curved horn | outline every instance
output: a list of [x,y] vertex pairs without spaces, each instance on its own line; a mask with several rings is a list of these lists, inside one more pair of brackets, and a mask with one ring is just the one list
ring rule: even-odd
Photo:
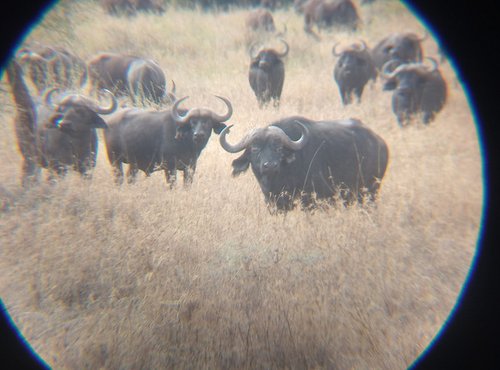
[[249,50],[249,55],[253,60],[258,54],[259,51],[260,53],[260,47],[257,52],[255,52],[255,48],[260,44],[258,42],[254,42],[251,46]]
[[339,44],[339,42],[337,42],[333,45],[332,50],[332,54],[336,57],[340,57],[341,55],[341,53],[338,53],[336,49],[336,48]]
[[429,59],[427,60],[431,61],[432,65],[432,69],[430,71],[431,73],[437,70],[438,66],[438,63],[435,58],[431,57],[427,57],[424,59]]
[[54,105],[52,101],[52,94],[57,91],[59,91],[59,88],[55,87],[53,87],[45,92],[43,99],[44,103],[48,106],[54,108]]
[[249,133],[238,143],[233,145],[228,143],[226,139],[227,132],[229,134],[230,128],[234,126],[232,125],[226,127],[221,131],[219,139],[220,144],[224,150],[230,153],[237,153],[245,149],[252,141],[254,136],[260,129],[254,129]]
[[278,56],[282,58],[286,56],[288,54],[289,50],[289,46],[287,42],[283,39],[280,38],[279,40],[282,42],[285,47],[285,49],[282,53],[278,53]]
[[178,107],[182,101],[183,101],[189,98],[189,96],[186,96],[182,98],[175,101],[174,105],[172,107],[171,115],[174,120],[179,124],[184,124],[188,121],[189,117],[190,109],[184,116],[180,116],[178,111]]
[[367,49],[367,45],[365,41],[360,39],[359,41],[361,46],[360,45],[359,51],[363,52],[364,51]]
[[175,95],[176,91],[176,86],[174,80],[171,80],[172,82],[171,94],[174,95]]
[[427,39],[429,35],[427,31],[424,31],[424,35],[421,37],[417,37],[417,41],[422,42]]
[[213,112],[211,112],[211,115],[212,119],[218,122],[224,122],[228,120],[232,115],[233,111],[232,105],[229,100],[225,98],[220,96],[215,96],[224,102],[227,106],[228,110],[226,114],[224,115],[219,115]]
[[390,72],[388,71],[390,66],[399,61],[392,59],[388,61],[383,65],[383,66],[380,73],[383,78],[388,79],[392,78],[403,69],[406,65],[407,64],[402,64],[398,65],[395,69]]
[[94,107],[92,107],[95,111],[96,113],[105,115],[113,113],[117,108],[118,106],[117,100],[113,93],[110,91],[106,89],[103,91],[111,97],[111,105],[108,107],[102,107],[97,104],[96,103]]
[[297,141],[293,141],[282,129],[276,126],[269,126],[268,129],[274,131],[281,139],[284,146],[294,151],[300,150],[304,147],[308,140],[309,136],[309,132],[308,128],[301,123],[302,122],[296,120],[295,122],[299,124],[301,128],[302,132],[301,137]]

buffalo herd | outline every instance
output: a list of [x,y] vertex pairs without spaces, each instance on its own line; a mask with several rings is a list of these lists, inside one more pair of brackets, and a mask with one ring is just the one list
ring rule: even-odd
[[[243,153],[232,162],[232,175],[236,176],[251,168],[270,210],[287,211],[299,205],[303,210],[317,208],[319,200],[325,204],[375,201],[389,161],[389,150],[383,138],[358,119],[330,119],[319,121],[300,116],[289,116],[250,131],[237,143],[230,143],[227,138],[232,126],[225,125],[233,113],[232,103],[227,97],[217,96],[212,100],[223,102],[227,108],[222,112],[202,107],[181,108],[189,97],[175,98],[175,85],[158,62],[148,57],[112,52],[100,52],[85,61],[63,47],[35,43],[22,46],[5,70],[16,108],[14,123],[17,142],[22,158],[22,185],[27,186],[36,183],[42,168],[47,169],[52,180],[72,169],[89,179],[96,164],[98,141],[97,129],[103,130],[106,151],[118,185],[124,181],[123,165],[128,163],[127,182],[133,182],[140,169],[148,176],[155,171],[164,171],[169,188],[175,186],[177,170],[182,171],[185,187],[192,183],[198,159],[213,133],[219,136],[219,144],[228,153]],[[353,95],[360,105],[364,87],[380,78],[384,91],[392,91],[392,110],[399,126],[403,127],[416,120],[429,125],[446,103],[447,86],[435,58],[424,56],[422,45],[428,36],[405,32],[387,35],[371,49],[364,40],[358,39],[349,44],[335,43],[331,49],[334,58],[333,79],[337,85],[342,105],[353,104]],[[290,58],[290,46],[281,34],[273,47],[272,41],[252,43],[249,48],[250,63],[248,79],[260,109],[266,109],[269,103],[279,110],[285,78],[286,57]],[[324,28],[336,27],[355,32],[362,24],[357,8],[351,0],[295,0],[294,9],[304,17],[304,30],[313,40],[320,40],[319,34]],[[165,12],[162,1],[119,0],[101,0],[104,10],[111,15],[132,15],[138,11]],[[249,12],[244,24],[248,32],[276,32],[272,11],[276,7],[277,1],[262,1],[262,7]],[[89,96],[78,93],[84,86],[88,87]],[[97,100],[103,98],[109,101],[104,107]]]

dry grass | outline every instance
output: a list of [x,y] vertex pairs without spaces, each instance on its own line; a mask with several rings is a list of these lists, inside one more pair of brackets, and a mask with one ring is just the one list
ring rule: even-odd
[[[380,1],[361,10],[365,25],[356,35],[339,32],[326,33],[319,44],[303,34],[302,21],[293,11],[275,11],[277,26],[286,23],[291,50],[286,62],[286,78],[281,110],[260,110],[247,82],[248,57],[245,46],[255,39],[244,31],[244,10],[213,14],[171,9],[162,17],[144,14],[132,19],[110,18],[94,3],[75,4],[66,9],[69,19],[61,32],[53,28],[55,13],[44,20],[48,26],[35,28],[27,39],[64,45],[86,58],[102,50],[124,51],[156,58],[178,86],[178,96],[190,95],[187,105],[204,105],[223,110],[223,105],[212,94],[227,96],[234,104],[232,140],[237,140],[252,128],[295,113],[316,119],[358,117],[388,141],[391,158],[377,206],[336,208],[314,213],[294,212],[274,217],[266,209],[260,190],[251,172],[233,180],[230,175],[232,156],[222,150],[213,136],[201,156],[192,188],[168,190],[160,173],[129,186],[115,187],[102,143],[93,180],[87,182],[72,174],[55,185],[43,184],[29,191],[20,190],[20,157],[15,144],[11,95],[0,93],[4,133],[0,138],[1,173],[0,254],[0,294],[22,334],[53,368],[279,368],[404,369],[427,347],[453,308],[472,261],[479,230],[483,190],[479,145],[469,105],[449,63],[441,66],[451,91],[445,108],[428,128],[418,124],[400,130],[390,109],[390,94],[382,92],[380,82],[366,90],[362,104],[343,109],[331,76],[334,60],[330,52],[333,41],[363,37],[371,46],[386,33],[401,30],[423,31],[421,24],[396,1]],[[430,39],[424,43],[426,54],[435,56],[436,44]]]

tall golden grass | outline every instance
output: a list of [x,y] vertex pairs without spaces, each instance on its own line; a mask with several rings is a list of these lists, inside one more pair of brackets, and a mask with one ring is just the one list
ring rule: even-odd
[[[46,362],[56,369],[83,368],[277,368],[400,369],[410,365],[438,333],[455,304],[473,259],[480,225],[483,190],[479,141],[467,99],[449,63],[440,66],[450,88],[447,105],[430,126],[415,124],[403,129],[398,127],[390,107],[390,94],[382,91],[380,81],[366,89],[362,103],[343,108],[332,75],[334,60],[330,50],[335,41],[348,42],[362,37],[371,46],[389,32],[409,30],[422,34],[424,26],[397,1],[380,1],[359,9],[365,24],[356,34],[336,30],[322,34],[320,43],[304,35],[302,19],[290,9],[273,12],[279,29],[286,23],[286,39],[291,48],[286,61],[286,77],[280,110],[259,108],[247,81],[248,45],[262,36],[249,35],[243,26],[246,10],[212,13],[170,8],[164,16],[142,14],[130,19],[106,16],[95,2],[59,4],[28,36],[26,40],[65,46],[85,59],[100,51],[128,52],[156,59],[177,85],[178,96],[191,95],[185,106],[207,106],[217,111],[225,108],[213,95],[227,96],[234,105],[232,140],[237,140],[253,127],[261,127],[279,118],[299,114],[314,119],[359,118],[386,140],[390,149],[390,161],[377,205],[339,207],[311,213],[295,210],[284,215],[270,215],[251,171],[237,178],[230,177],[232,156],[222,150],[214,134],[201,156],[192,187],[168,190],[162,173],[140,178],[134,185],[115,186],[102,142],[93,179],[87,182],[74,173],[52,185],[45,182],[27,191],[20,188],[20,155],[17,150],[13,125],[14,108],[10,93],[0,92],[3,133],[0,137],[2,211],[0,215],[0,294],[19,330]],[[436,55],[437,45],[430,37],[424,44],[426,55]]]

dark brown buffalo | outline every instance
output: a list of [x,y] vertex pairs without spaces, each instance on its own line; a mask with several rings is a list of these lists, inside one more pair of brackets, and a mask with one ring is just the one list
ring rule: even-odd
[[[400,65],[391,72],[382,71],[381,75],[386,81],[384,85],[384,90],[393,90],[392,103],[392,108],[395,115],[400,126],[408,124],[415,115],[421,115],[423,124],[428,124],[435,119],[436,114],[442,109],[446,101],[447,93],[447,88],[446,83],[437,67],[437,62],[432,58],[427,58],[434,65],[430,68],[422,63],[413,63]],[[390,60],[387,64],[391,64]]]
[[313,121],[303,117],[296,116],[279,120],[264,128],[257,128],[249,133],[238,143],[234,145],[228,143],[226,139],[230,126],[222,131],[220,138],[220,145],[229,153],[245,152],[232,162],[233,176],[237,176],[251,167],[265,197],[266,203],[272,207],[276,206],[278,210],[289,210],[294,208],[296,200],[300,199],[303,209],[314,205],[316,199],[326,199],[333,202],[335,195],[348,202],[357,200],[361,202],[365,199],[375,199],[387,166],[388,156],[388,149],[384,140],[356,119],[325,121]]
[[15,121],[17,140],[19,148],[23,157],[22,180],[23,185],[31,183],[37,179],[41,167],[49,169],[52,175],[56,173],[62,176],[70,167],[85,176],[95,165],[97,149],[97,137],[95,129],[107,127],[99,114],[111,114],[117,107],[116,99],[110,94],[112,98],[111,106],[106,108],[100,106],[88,98],[80,95],[68,95],[59,100],[56,105],[52,106],[50,96],[54,93],[54,88],[48,91],[43,102],[35,103],[31,97],[24,81],[20,65],[14,60],[8,65],[7,74],[16,106],[16,116]]
[[108,14],[113,15],[135,15],[139,11],[146,12],[150,12],[158,14],[163,14],[165,10],[164,0],[100,0],[100,4]]
[[352,102],[352,93],[356,95],[358,102],[360,102],[364,88],[370,79],[375,81],[377,76],[377,72],[369,51],[365,42],[361,41],[360,43],[356,43],[344,48],[340,53],[337,49],[338,43],[333,46],[332,51],[333,55],[339,58],[334,66],[334,78],[338,86],[342,101],[345,106]]
[[39,95],[46,89],[50,87],[72,88],[79,87],[86,81],[86,65],[83,60],[62,47],[55,47],[39,44],[35,44],[22,48],[17,53],[17,59],[25,71],[27,75],[37,90]]
[[148,59],[149,60],[140,59],[132,62],[129,67],[127,73],[127,81],[130,95],[134,104],[138,102],[137,98],[139,98],[142,104],[145,105],[147,101],[157,104],[167,103],[172,105],[175,100],[175,83],[172,87],[172,92],[167,93],[166,80],[165,74],[159,65],[155,61]]
[[372,57],[377,68],[379,71],[390,60],[394,60],[399,62],[399,64],[415,62],[422,62],[423,54],[421,43],[428,37],[426,33],[422,38],[413,33],[406,32],[404,33],[395,33],[388,36],[381,40],[372,50]]
[[193,108],[187,111],[178,109],[179,105],[189,97],[185,97],[175,102],[171,110],[157,111],[148,111],[136,109],[126,109],[118,112],[107,120],[108,128],[104,133],[107,151],[109,160],[114,169],[116,179],[119,184],[123,181],[123,174],[122,163],[129,163],[129,168],[127,176],[129,183],[133,181],[138,171],[141,170],[149,176],[153,171],[164,170],[168,184],[172,187],[176,180],[176,170],[183,171],[185,186],[192,182],[198,158],[209,140],[212,130],[218,135],[226,126],[223,122],[227,121],[232,115],[232,104],[225,98],[219,97],[227,106],[228,110],[226,114],[220,115],[208,109],[200,108]]
[[100,90],[107,89],[117,96],[130,96],[135,103],[136,95],[141,95],[142,102],[146,98],[158,104],[165,102],[169,102],[172,97],[172,94],[167,94],[166,81],[164,73],[159,65],[153,61],[135,56],[112,53],[100,53],[92,58],[88,63],[88,73],[90,82],[93,90]]
[[289,46],[284,40],[280,39],[285,48],[282,52],[277,52],[276,50],[268,48],[258,50],[258,52],[254,51],[255,44],[250,50],[251,61],[249,71],[249,79],[250,85],[256,96],[259,104],[261,108],[272,100],[275,107],[279,106],[280,99],[284,82],[285,74],[284,64],[282,60],[289,52]]
[[310,0],[298,6],[304,15],[304,31],[319,40],[319,36],[313,31],[313,26],[316,25],[318,31],[335,26],[339,27],[343,27],[353,31],[357,29],[360,19],[356,8],[354,4],[351,0]]
[[246,27],[253,31],[258,31],[275,32],[276,30],[273,17],[270,11],[262,8],[259,8],[254,10],[249,13],[246,19]]

